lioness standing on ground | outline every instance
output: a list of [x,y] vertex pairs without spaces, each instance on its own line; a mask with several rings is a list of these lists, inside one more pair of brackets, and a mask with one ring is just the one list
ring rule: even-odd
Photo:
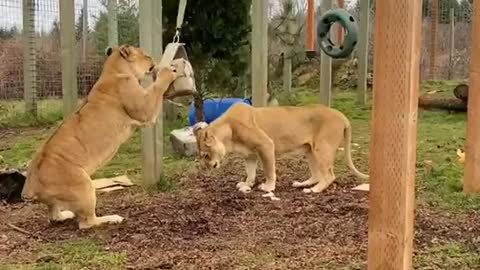
[[233,152],[245,155],[247,176],[246,180],[237,184],[239,191],[249,192],[255,183],[257,159],[261,159],[266,178],[266,182],[260,185],[258,189],[268,192],[274,191],[276,183],[275,158],[288,154],[297,153],[306,154],[312,176],[304,182],[293,181],[293,187],[304,187],[304,193],[320,192],[327,188],[335,179],[333,170],[336,152],[342,142],[345,142],[345,157],[348,165],[355,175],[361,178],[368,178],[368,175],[363,174],[356,169],[351,159],[351,126],[349,121],[341,112],[322,105],[315,105],[296,107],[291,106],[269,107],[256,108],[242,103],[238,103],[233,105],[221,116],[209,125],[203,122],[195,124],[194,128],[199,154],[204,164],[211,168],[218,168],[221,161],[227,153]]
[[80,229],[87,228],[105,223],[120,223],[124,219],[120,216],[114,215],[97,217],[95,212],[96,202],[95,190],[90,177],[96,170],[113,158],[121,144],[131,137],[137,127],[154,123],[161,110],[163,96],[177,76],[176,70],[172,67],[164,68],[157,73],[155,82],[145,90],[138,82],[155,69],[155,64],[152,58],[140,49],[127,45],[107,49],[107,58],[100,77],[79,109],[66,119],[47,141],[43,144],[31,162],[27,172],[27,178],[21,195],[26,199],[37,200],[48,205],[50,220],[61,221],[72,218],[77,217]]

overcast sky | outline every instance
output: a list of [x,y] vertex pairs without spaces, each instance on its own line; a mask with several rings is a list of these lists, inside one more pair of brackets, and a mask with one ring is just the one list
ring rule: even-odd
[[[36,4],[35,12],[36,12],[35,18],[36,22],[36,30],[46,32],[50,31],[52,25],[55,20],[58,20],[59,8],[59,0],[35,0]],[[20,29],[22,28],[22,0],[0,0],[0,28],[10,28],[14,26]],[[93,28],[96,20],[95,18],[103,8],[99,0],[88,0],[89,28]],[[83,6],[83,0],[75,0],[75,16],[77,19]],[[282,0],[268,0],[275,6],[280,4]],[[351,5],[353,4],[358,0],[345,0],[346,4]],[[317,6],[322,0],[315,0]],[[305,3],[307,0],[298,0],[296,1]],[[188,7],[188,1],[187,3],[187,9]]]

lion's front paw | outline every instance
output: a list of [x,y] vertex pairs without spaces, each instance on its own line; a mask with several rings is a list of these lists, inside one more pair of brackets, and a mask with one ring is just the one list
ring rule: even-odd
[[238,190],[244,193],[249,193],[251,191],[251,187],[245,182],[238,182],[236,186]]
[[275,189],[274,185],[263,183],[260,186],[259,184],[259,189],[263,191],[268,193],[269,192],[275,191],[273,190]]

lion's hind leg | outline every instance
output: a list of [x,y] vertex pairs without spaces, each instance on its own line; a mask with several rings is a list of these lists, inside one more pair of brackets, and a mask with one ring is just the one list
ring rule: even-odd
[[310,188],[305,188],[303,191],[306,193],[317,193],[321,192],[327,188],[331,185],[335,179],[334,170],[333,172],[335,155],[336,148],[332,147],[326,142],[321,142],[316,144],[313,150],[312,154],[316,163],[311,167],[316,167],[315,171],[317,172],[318,176],[318,180],[317,184]]
[[66,210],[61,210],[58,204],[56,203],[52,203],[48,205],[49,213],[49,217],[51,221],[54,221],[59,222],[74,218],[76,216],[75,215],[72,211]]
[[70,197],[66,199],[69,201],[64,201],[65,206],[74,213],[78,221],[80,229],[86,229],[106,223],[119,223],[123,221],[123,217],[116,215],[110,215],[99,217],[96,216],[95,208],[96,206],[96,197],[95,188],[92,183],[90,177],[84,172],[80,172],[70,175],[76,178],[71,180],[72,185],[69,193]]
[[309,187],[317,183],[322,179],[318,178],[321,177],[321,172],[319,171],[317,158],[314,156],[311,149],[310,148],[306,154],[306,155],[309,166],[310,172],[311,172],[311,176],[310,178],[306,180],[301,182],[295,180],[292,184],[293,187],[300,188]]

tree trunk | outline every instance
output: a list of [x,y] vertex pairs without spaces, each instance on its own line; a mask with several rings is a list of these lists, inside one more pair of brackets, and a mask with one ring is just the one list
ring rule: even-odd
[[420,108],[429,109],[442,109],[451,111],[466,112],[467,110],[467,103],[459,99],[445,98],[440,98],[430,97],[426,95],[424,95],[419,97],[419,104],[418,104]]
[[195,121],[196,123],[205,121],[205,117],[203,112],[204,106],[204,100],[202,95],[198,92],[195,94],[194,95],[194,99],[195,117]]

